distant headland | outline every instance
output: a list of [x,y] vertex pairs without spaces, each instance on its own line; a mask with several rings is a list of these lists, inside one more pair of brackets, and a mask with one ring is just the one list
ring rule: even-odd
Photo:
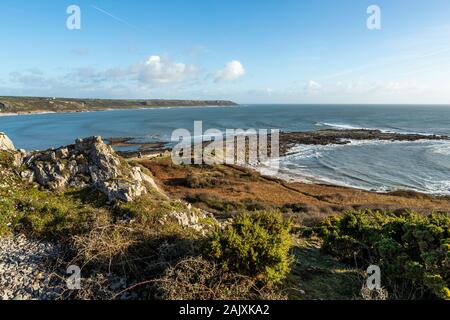
[[136,99],[82,99],[68,98],[46,97],[24,97],[0,96],[0,115],[17,114],[49,113],[68,112],[77,112],[98,111],[116,109],[162,108],[167,107],[189,107],[212,106],[235,106],[239,104],[234,102],[225,100],[184,100],[144,99],[140,100]]

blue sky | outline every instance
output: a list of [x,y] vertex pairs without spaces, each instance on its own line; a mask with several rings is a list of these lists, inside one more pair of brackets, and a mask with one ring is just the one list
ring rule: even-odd
[[[438,103],[450,104],[450,2],[446,0],[371,0],[238,0],[150,0],[146,1],[92,0],[55,1],[1,0],[0,5],[0,36],[3,45],[0,51],[0,95],[23,95],[116,98],[231,99],[243,103]],[[370,30],[366,27],[367,7],[374,4],[381,8],[381,30]],[[67,8],[75,4],[81,9],[81,30],[70,30],[66,28]]]

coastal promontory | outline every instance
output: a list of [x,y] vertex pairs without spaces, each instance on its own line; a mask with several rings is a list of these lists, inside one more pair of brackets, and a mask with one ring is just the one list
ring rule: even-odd
[[228,100],[174,100],[152,99],[90,99],[59,98],[55,97],[0,97],[0,114],[25,114],[34,113],[57,112],[77,112],[96,111],[116,109],[162,108],[165,107],[186,107],[219,106],[236,106],[236,103]]

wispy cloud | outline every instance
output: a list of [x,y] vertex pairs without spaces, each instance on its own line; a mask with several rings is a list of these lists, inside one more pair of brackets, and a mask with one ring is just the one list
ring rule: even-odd
[[106,15],[123,24],[127,25],[127,26],[137,30],[141,30],[140,28],[119,17],[103,9],[93,5],[91,5],[91,7],[102,13]]
[[[389,67],[394,66],[398,66],[403,63],[405,67],[412,66],[417,67],[417,63],[420,61],[430,62],[428,58],[444,55],[447,57],[449,56],[447,55],[450,51],[450,46],[446,46],[424,52],[418,53],[415,52],[410,54],[404,55],[406,54],[401,55],[381,58],[381,59],[375,62],[346,69],[330,74],[320,77],[321,80],[328,80],[359,73],[362,72],[366,72],[368,70],[376,68],[380,70],[383,69],[389,70]],[[435,63],[436,62],[432,61],[432,66],[435,67]],[[408,71],[405,75],[410,73]]]

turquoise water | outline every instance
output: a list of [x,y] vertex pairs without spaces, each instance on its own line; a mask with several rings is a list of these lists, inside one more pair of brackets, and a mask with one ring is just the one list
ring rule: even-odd
[[[280,129],[284,131],[305,131],[332,128],[374,128],[394,132],[450,135],[450,106],[434,106],[320,105],[248,105],[234,107],[186,108],[122,110],[85,113],[32,115],[0,117],[0,130],[8,134],[18,148],[23,148],[28,150],[49,148],[72,143],[76,138],[97,135],[105,137],[133,137],[147,141],[169,141],[174,129],[185,128],[193,131],[193,121],[202,120],[204,129],[216,128],[221,130],[242,128],[269,129]],[[415,142],[383,142],[377,141],[355,142],[345,146],[297,146],[293,152],[281,161],[281,170],[276,173],[290,179],[314,182],[323,182],[381,191],[397,189],[408,189],[437,194],[450,194],[450,142],[425,141]],[[267,173],[271,172],[270,168],[264,168]]]

